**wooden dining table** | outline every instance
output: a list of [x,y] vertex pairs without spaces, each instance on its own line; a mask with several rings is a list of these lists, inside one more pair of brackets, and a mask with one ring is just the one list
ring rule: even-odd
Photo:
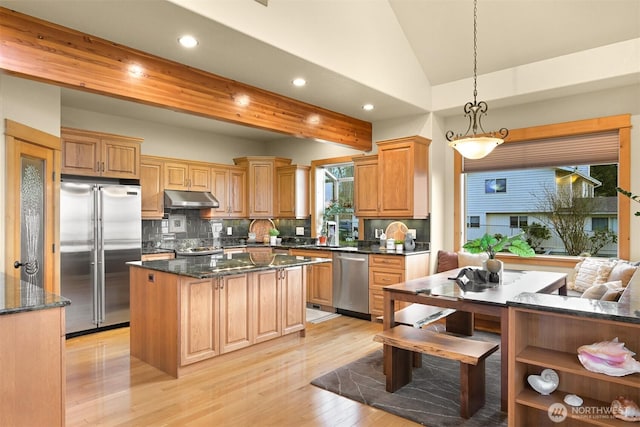
[[[556,291],[561,295],[566,295],[566,274],[557,272],[505,270],[500,284],[476,285],[472,286],[455,281],[461,269],[455,269],[383,287],[384,301],[383,330],[395,327],[395,302],[400,301],[454,309],[454,313],[447,316],[445,321],[447,332],[471,336],[474,330],[473,313],[495,316],[500,319],[501,382],[501,410],[507,412],[508,390],[508,361],[509,340],[508,301],[522,292],[543,293],[552,293]],[[384,345],[385,359],[390,351],[389,346]]]

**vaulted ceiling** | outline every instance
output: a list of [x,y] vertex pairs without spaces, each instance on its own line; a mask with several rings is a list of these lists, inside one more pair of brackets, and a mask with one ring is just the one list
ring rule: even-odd
[[[473,54],[473,1],[466,0],[269,0],[267,7],[253,0],[38,0],[0,1],[2,6],[200,69],[361,119],[373,122],[435,111],[442,115],[461,114],[434,100],[434,93],[463,81],[467,100],[472,96]],[[631,41],[637,46],[640,39],[640,0],[478,0],[478,51],[479,97],[483,100],[483,75],[541,63],[540,79],[544,80],[545,63],[577,53]],[[64,89],[62,105],[167,122],[157,109]],[[203,119],[179,117],[181,126],[200,128],[247,138],[269,140],[280,136]],[[640,84],[640,75],[638,71],[606,80],[608,86]],[[194,50],[185,50],[175,42],[182,33],[194,34],[201,42]],[[525,94],[512,102],[527,102],[527,96],[537,100],[554,96],[552,92]],[[578,90],[585,91],[601,88],[603,83],[593,79]],[[290,80],[299,76],[305,77],[309,84],[302,88],[293,87]],[[363,103],[375,104],[373,112],[362,111]],[[619,61],[638,60],[640,51],[637,56]],[[458,108],[466,101],[452,102]],[[631,69],[639,70],[640,65],[631,64]]]

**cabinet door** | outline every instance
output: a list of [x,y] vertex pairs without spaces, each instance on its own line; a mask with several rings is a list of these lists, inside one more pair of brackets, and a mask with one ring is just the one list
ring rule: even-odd
[[162,162],[150,159],[145,159],[141,160],[140,173],[142,219],[161,219],[164,214],[163,207],[164,203],[163,196],[162,180],[163,166]]
[[102,176],[117,178],[121,178],[136,179],[140,177],[140,172],[139,168],[140,162],[140,144],[132,142],[122,141],[115,138],[105,137],[101,141],[101,160],[101,170]]
[[309,274],[308,279],[308,301],[312,303],[328,306],[333,306],[332,283],[332,262],[326,262],[328,263],[315,264],[308,267]]
[[295,211],[296,203],[295,199],[296,181],[295,169],[287,167],[285,168],[278,168],[277,175],[277,192],[278,196],[276,217],[287,217],[291,218],[295,217]]
[[93,136],[65,132],[64,129],[61,133],[62,143],[62,160],[61,173],[88,176],[100,176],[101,172],[100,155],[101,155],[100,144],[100,138]]
[[282,282],[282,309],[283,335],[284,335],[305,329],[306,303],[306,276],[305,271],[302,266],[278,270],[279,275]]
[[188,181],[189,175],[188,164],[176,162],[164,162],[163,176],[164,182],[163,188],[169,190],[188,190]]
[[255,343],[257,343],[278,337],[282,335],[281,306],[281,282],[277,280],[277,270],[270,270],[268,271],[257,272],[252,274],[254,298],[253,299],[254,306],[253,311],[255,318]]
[[188,174],[189,178],[188,185],[188,189],[191,191],[204,191],[208,192],[211,191],[210,172],[210,167],[205,165],[195,165],[191,164],[193,165],[189,165]]
[[236,218],[244,218],[248,216],[247,201],[247,174],[246,169],[237,167],[239,168],[230,168],[229,172],[228,205],[229,209],[228,211],[230,216]]
[[379,189],[380,213],[383,215],[387,214],[394,215],[402,215],[413,216],[412,205],[413,185],[413,153],[410,144],[398,144],[379,149]]
[[310,215],[309,206],[309,167],[296,165],[289,165],[291,166],[278,167],[276,171],[276,196],[277,200],[276,205],[276,216],[283,218],[304,218]]
[[229,196],[228,192],[229,184],[229,170],[224,167],[213,167],[211,170],[211,191],[214,196],[219,202],[220,206],[217,208],[208,209],[202,211],[203,215],[202,216],[207,218],[224,217],[228,216],[229,207],[228,200]]
[[387,217],[424,218],[428,217],[428,148],[431,140],[416,136],[407,138],[378,142],[378,183],[379,215]]
[[240,349],[248,346],[253,343],[253,333],[252,329],[253,319],[251,295],[249,283],[247,274],[225,276],[220,279],[220,290],[221,348],[221,352],[224,353]]
[[220,353],[218,345],[219,341],[217,319],[217,280],[208,279],[202,280],[181,279],[180,292],[181,341],[180,364],[182,366],[200,361],[215,356]]
[[374,217],[378,216],[378,163],[377,156],[364,160],[354,161],[354,191],[355,215],[358,217]]
[[251,218],[269,218],[273,216],[274,208],[273,196],[274,190],[274,166],[272,162],[267,162],[263,163],[255,162],[250,164],[250,169],[249,174],[250,178],[249,189],[249,213]]

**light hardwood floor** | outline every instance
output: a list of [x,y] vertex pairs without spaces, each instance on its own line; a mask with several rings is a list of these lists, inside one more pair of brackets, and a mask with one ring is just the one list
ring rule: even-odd
[[414,426],[418,425],[402,418],[353,401],[310,385],[311,380],[367,354],[381,345],[372,341],[372,336],[383,328],[381,324],[342,316],[319,324],[307,324],[306,338],[297,334],[274,345],[262,345],[256,350],[248,349],[222,356],[219,361],[206,369],[175,379],[129,355],[129,329],[125,328],[73,338],[66,341],[67,382],[66,387],[66,426],[349,426]]

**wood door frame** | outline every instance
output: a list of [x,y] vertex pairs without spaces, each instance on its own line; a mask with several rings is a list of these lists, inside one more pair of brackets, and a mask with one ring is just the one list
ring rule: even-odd
[[59,137],[55,136],[5,118],[6,171],[5,202],[5,274],[15,277],[19,270],[13,268],[14,261],[20,257],[20,205],[15,201],[19,200],[20,186],[20,161],[21,151],[17,144],[24,143],[29,144],[53,151],[53,163],[47,173],[53,173],[53,179],[46,179],[45,194],[52,194],[51,198],[45,202],[46,209],[44,238],[46,245],[52,245],[53,251],[48,258],[49,262],[45,262],[45,268],[51,269],[44,274],[45,280],[44,286],[46,291],[56,294],[60,294],[60,260],[59,249],[60,245],[59,218],[60,173],[61,163],[61,141]]

